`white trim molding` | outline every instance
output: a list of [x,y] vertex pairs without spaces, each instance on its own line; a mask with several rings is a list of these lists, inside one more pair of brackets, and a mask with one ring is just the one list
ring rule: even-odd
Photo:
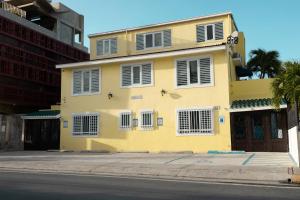
[[106,64],[122,62],[138,61],[143,60],[151,59],[168,57],[177,56],[182,56],[186,55],[204,53],[208,53],[217,51],[221,51],[226,49],[226,45],[224,44],[220,44],[216,46],[211,46],[195,48],[191,49],[176,50],[172,51],[154,53],[142,55],[138,55],[122,57],[118,58],[111,58],[107,59],[97,60],[82,62],[65,64],[57,65],[56,66],[57,69],[71,68],[90,67],[95,65]]

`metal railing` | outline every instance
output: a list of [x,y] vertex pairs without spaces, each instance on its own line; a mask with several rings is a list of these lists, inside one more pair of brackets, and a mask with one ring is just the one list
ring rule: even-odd
[[23,18],[26,18],[26,11],[23,10],[10,4],[6,2],[0,2],[0,8],[11,13],[19,16]]

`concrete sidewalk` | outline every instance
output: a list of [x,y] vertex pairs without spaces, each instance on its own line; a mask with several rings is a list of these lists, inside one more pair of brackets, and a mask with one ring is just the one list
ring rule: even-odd
[[4,152],[0,153],[0,171],[14,170],[21,171],[59,173],[92,174],[101,174],[123,176],[142,176],[163,178],[182,179],[199,180],[223,182],[238,182],[249,183],[272,184],[280,184],[286,181],[292,176],[288,174],[288,167],[295,166],[287,153],[255,153],[233,154],[190,154],[162,153],[158,154],[144,153],[118,153],[112,154],[90,153],[77,153],[71,152],[67,153],[53,152],[28,152]]

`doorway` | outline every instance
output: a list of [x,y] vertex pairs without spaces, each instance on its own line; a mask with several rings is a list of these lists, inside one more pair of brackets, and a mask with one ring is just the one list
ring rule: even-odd
[[33,120],[25,120],[24,139],[24,150],[57,150],[59,149],[60,141],[60,120],[58,119],[35,119]]
[[279,111],[269,110],[256,111],[240,112],[231,113],[231,132],[232,150],[242,150],[250,152],[288,152],[288,138],[287,121],[287,117],[286,108]]

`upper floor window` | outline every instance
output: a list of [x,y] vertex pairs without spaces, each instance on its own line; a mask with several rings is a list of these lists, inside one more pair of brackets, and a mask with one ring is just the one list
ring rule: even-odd
[[165,30],[157,32],[151,32],[147,33],[139,34],[136,35],[136,50],[141,50],[153,48],[166,47],[171,46],[172,41],[171,40],[171,30],[169,29],[167,30]]
[[224,36],[223,29],[223,22],[219,22],[217,23],[202,25],[197,25],[196,29],[197,31],[197,42],[201,42],[213,40],[222,40]]
[[74,70],[73,73],[73,95],[96,94],[95,93],[100,93],[99,86],[100,82],[99,78],[100,76],[100,72],[99,68],[97,69],[90,69]]
[[154,33],[148,33],[144,35],[145,39],[144,37],[145,43],[145,48],[160,47],[161,47],[163,42],[162,39],[163,32],[158,32]]
[[96,46],[97,56],[99,56],[115,54],[117,53],[117,38],[109,38],[111,39],[106,39],[98,40]]
[[97,113],[93,114],[74,114],[73,117],[73,130],[72,132],[74,136],[94,136],[98,134],[99,128],[99,114]]
[[147,86],[152,85],[153,80],[152,75],[153,77],[152,64],[150,63],[146,63],[144,64],[122,65],[121,68],[121,86],[124,87],[134,87]]
[[187,59],[177,60],[176,63],[176,83],[177,87],[198,86],[211,86],[213,82],[212,81],[212,62],[211,57],[205,57],[203,58],[197,58]]

